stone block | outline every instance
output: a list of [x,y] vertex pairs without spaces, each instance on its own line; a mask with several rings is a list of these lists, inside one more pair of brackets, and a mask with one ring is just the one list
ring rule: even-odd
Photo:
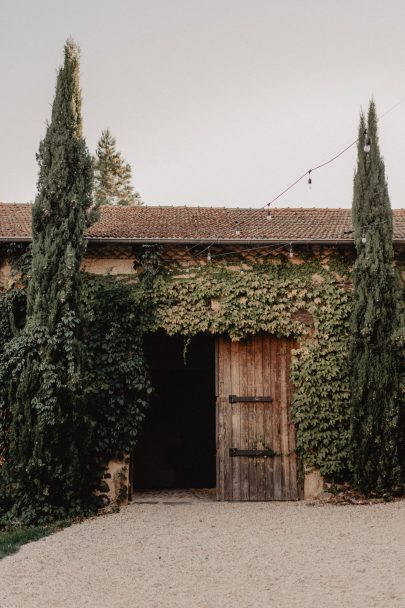
[[324,480],[322,474],[317,470],[311,470],[313,471],[306,472],[304,480],[304,500],[311,500],[320,498],[320,497],[324,490]]

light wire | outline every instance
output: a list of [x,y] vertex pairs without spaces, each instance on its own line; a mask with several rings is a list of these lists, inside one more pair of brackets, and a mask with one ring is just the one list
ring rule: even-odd
[[[276,196],[269,202],[262,206],[262,208],[268,207],[280,198],[290,190],[303,179],[307,176],[310,177],[313,172],[326,166],[333,162],[351,148],[358,143],[360,138],[358,138],[351,143],[342,150],[337,154],[330,159],[308,170],[295,180],[280,193]],[[405,96],[383,113],[379,118],[379,121],[390,113],[400,105],[405,102]],[[363,135],[367,134],[365,132]]]

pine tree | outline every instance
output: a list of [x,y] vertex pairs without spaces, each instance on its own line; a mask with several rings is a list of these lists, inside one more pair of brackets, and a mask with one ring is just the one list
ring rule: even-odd
[[[367,118],[362,114],[360,119],[357,168],[354,180],[353,219],[357,257],[354,268],[354,307],[352,320],[351,361],[352,412],[351,419],[352,452],[351,463],[354,485],[365,493],[390,494],[400,492],[402,479],[401,446],[402,438],[401,409],[399,395],[399,375],[400,355],[394,339],[400,320],[400,300],[399,279],[393,264],[393,222],[383,159],[380,154],[377,129],[376,105],[371,100]],[[371,139],[371,151],[364,150],[365,136]]]
[[107,204],[111,205],[134,206],[141,205],[142,203],[139,193],[134,191],[131,181],[132,175],[131,166],[123,160],[121,153],[116,148],[116,140],[107,128],[102,134],[97,146],[96,155],[94,159],[95,195],[95,201],[97,205],[102,205]]
[[25,329],[5,347],[0,372],[0,379],[7,388],[2,397],[11,412],[10,443],[6,461],[2,471],[3,492],[8,498],[12,516],[27,522],[51,520],[80,512],[91,503],[96,471],[90,455],[91,421],[81,396],[81,367],[83,355],[81,336],[81,290],[80,265],[85,247],[84,233],[92,203],[92,162],[82,134],[81,99],[79,84],[79,51],[74,42],[69,39],[64,48],[64,64],[59,70],[51,119],[37,156],[39,163],[38,193],[33,208],[32,262],[27,293],[27,319]]

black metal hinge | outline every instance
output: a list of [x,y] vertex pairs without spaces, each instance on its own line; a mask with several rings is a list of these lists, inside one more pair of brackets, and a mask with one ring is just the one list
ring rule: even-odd
[[271,449],[254,450],[244,449],[230,448],[229,453],[231,457],[272,457],[278,454]]
[[234,403],[243,403],[272,402],[273,398],[270,396],[243,396],[229,395],[229,403],[233,404]]

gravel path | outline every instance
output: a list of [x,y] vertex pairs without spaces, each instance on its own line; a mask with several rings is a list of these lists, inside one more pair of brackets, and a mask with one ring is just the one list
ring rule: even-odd
[[203,496],[185,493],[174,497],[142,496],[120,513],[85,521],[37,542],[24,546],[17,554],[0,561],[0,608],[267,608],[346,607],[344,608],[405,607],[405,502],[360,506],[312,506],[305,503],[216,503]]

